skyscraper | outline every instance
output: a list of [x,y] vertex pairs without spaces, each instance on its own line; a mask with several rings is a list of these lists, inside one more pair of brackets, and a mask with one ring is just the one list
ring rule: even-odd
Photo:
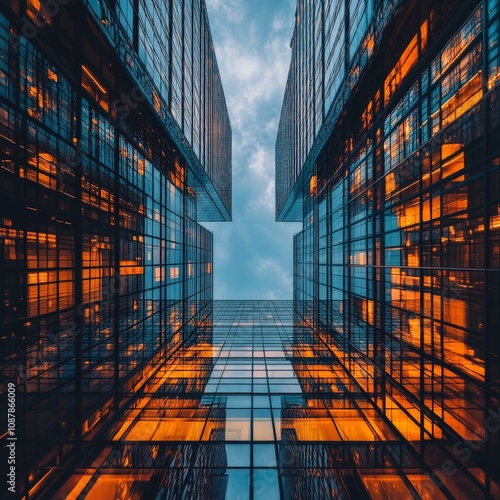
[[349,379],[342,390],[348,399],[359,393],[368,401],[363,410],[381,418],[402,446],[391,449],[377,472],[362,468],[368,456],[357,451],[355,457],[340,454],[336,476],[344,465],[349,488],[377,496],[413,494],[428,498],[500,497],[500,357],[500,110],[499,101],[500,25],[498,0],[462,1],[298,0],[292,57],[276,145],[276,216],[279,221],[303,221],[303,230],[294,239],[294,302],[296,329],[310,329],[311,344],[323,343],[330,358]]
[[212,321],[212,234],[198,223],[204,221],[226,221],[231,219],[231,131],[204,0],[163,1],[133,0],[31,0],[0,3],[0,201],[1,317],[0,350],[2,403],[6,403],[8,384],[16,384],[16,482],[19,495],[37,495],[58,476],[57,468],[71,463],[90,446],[102,425],[111,420],[153,371],[174,350],[207,333]]

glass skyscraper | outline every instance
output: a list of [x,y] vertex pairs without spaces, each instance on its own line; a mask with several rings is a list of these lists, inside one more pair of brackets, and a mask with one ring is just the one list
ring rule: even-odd
[[[364,412],[371,432],[354,434],[338,449],[332,473],[350,498],[500,498],[500,90],[500,1],[298,0],[292,55],[276,146],[276,216],[279,221],[303,221],[303,230],[294,238],[294,318],[296,330],[343,374],[336,383],[318,387],[323,393],[344,394],[346,403]],[[385,428],[375,439],[372,430]],[[378,469],[365,467],[373,459]]]
[[[100,438],[100,433],[173,352],[209,334],[212,322],[212,234],[198,223],[204,221],[226,221],[231,219],[231,131],[204,0],[84,0],[6,1],[0,3],[0,292],[0,401],[5,409],[9,384],[16,384],[16,410],[15,417],[17,494],[31,497],[40,495],[60,478],[61,470],[78,462]],[[2,410],[2,443],[5,436],[7,412]]]
[[500,0],[298,0],[291,62],[276,145],[276,216],[279,221],[301,221],[304,229],[294,237],[294,301],[212,301],[213,235],[199,223],[231,220],[231,130],[204,0],[0,0],[0,430],[3,465],[15,457],[15,498],[204,500],[443,499],[500,499]]

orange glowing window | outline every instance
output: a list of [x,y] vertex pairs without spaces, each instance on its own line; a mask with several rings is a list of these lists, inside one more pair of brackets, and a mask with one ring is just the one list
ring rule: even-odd
[[373,102],[370,100],[366,108],[362,114],[362,123],[366,131],[372,124],[373,120]]
[[20,176],[25,177],[30,180],[38,183],[50,189],[56,189],[57,182],[56,179],[56,172],[57,170],[55,158],[49,153],[40,152],[38,156],[29,156],[28,161],[28,168],[20,172]]
[[480,101],[483,95],[482,88],[482,71],[479,71],[476,76],[467,83],[446,102],[442,105],[442,125],[443,127],[455,121],[477,103]]
[[[465,159],[463,151],[449,159],[447,159],[462,148],[462,144],[446,144],[442,146],[442,159],[447,161],[443,161],[442,168],[442,177],[443,179],[449,176],[457,173],[463,170],[465,165]],[[455,179],[456,181],[461,182],[465,180],[464,176],[461,176]]]
[[73,274],[70,270],[61,272],[54,271],[40,272],[32,272],[28,273],[28,315],[30,317],[65,309],[73,305],[74,297],[74,291]]
[[420,206],[418,202],[417,203],[404,205],[402,208],[401,214],[398,217],[398,224],[400,228],[411,226],[420,223]]
[[[416,34],[402,54],[399,60],[394,67],[389,73],[384,82],[384,103],[387,104],[394,93],[399,87],[403,81],[417,62],[419,53],[418,41],[420,37]],[[421,38],[421,50],[424,51],[427,41],[428,25],[428,21],[425,21],[420,28]]]
[[108,91],[86,65],[82,65],[82,85],[106,111],[109,111],[109,102]]
[[372,300],[364,300],[362,303],[362,313],[363,321],[370,325],[374,325],[374,301]]
[[[492,230],[496,229],[500,229],[500,212],[499,215],[495,215],[490,217],[490,229]],[[500,211],[500,206],[499,208],[499,213]]]
[[352,176],[351,191],[351,193],[357,193],[361,192],[362,189],[365,184],[365,177],[364,173],[365,167],[364,163],[358,167],[354,172]]
[[429,30],[429,25],[427,21],[422,24],[420,29],[421,43],[422,53],[427,45]]
[[161,101],[156,91],[153,91],[152,95],[154,104],[154,109],[155,107],[156,112],[161,113]]
[[210,274],[212,273],[212,263],[208,262],[210,263],[207,263],[207,273]]
[[42,21],[47,25],[52,25],[52,18],[47,10],[39,0],[28,0],[26,8],[27,8],[27,13],[31,20],[35,22],[37,26],[43,26]]
[[394,172],[391,172],[385,177],[385,181],[386,195],[389,195],[393,193],[396,189],[397,188],[395,176]]
[[144,273],[144,267],[142,266],[137,265],[137,261],[120,261],[120,275],[126,276],[129,275],[143,275]]
[[170,270],[170,279],[178,279],[180,274],[179,269],[178,267],[171,267]]
[[154,271],[155,277],[155,282],[163,282],[165,279],[165,271],[163,268],[159,267],[155,267]]
[[368,33],[365,38],[363,44],[368,52],[368,56],[370,56],[373,52],[375,45],[374,35],[372,33]]
[[313,175],[310,180],[310,196],[315,196],[317,193],[317,176],[315,175]]
[[49,68],[48,67],[47,75],[49,79],[50,80],[56,82],[58,81],[58,75],[53,71]]
[[492,68],[488,79],[488,90],[494,89],[493,88],[500,79],[500,66],[495,66],[497,67]]
[[461,144],[457,144],[449,143],[447,144],[443,144],[441,147],[441,156],[443,160],[444,160],[451,156],[462,148],[464,146]]
[[174,170],[170,172],[170,179],[173,184],[180,189],[183,189],[185,180],[185,170],[181,163],[176,159],[174,163]]
[[138,171],[140,175],[144,175],[145,171],[145,159],[139,159],[138,162]]

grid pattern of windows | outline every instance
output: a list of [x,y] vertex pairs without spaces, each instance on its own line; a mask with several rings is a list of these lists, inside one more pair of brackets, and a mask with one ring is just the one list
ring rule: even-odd
[[[22,21],[24,13],[3,6],[0,18],[0,186],[2,210],[0,217],[0,365],[0,403],[6,403],[7,383],[17,383],[17,491],[21,496],[46,486],[47,471],[90,450],[96,435],[164,359],[182,345],[187,345],[209,326],[212,314],[212,234],[198,223],[200,211],[216,219],[225,218],[220,199],[208,176],[199,178],[191,161],[176,145],[176,138],[157,105],[145,102],[151,96],[169,97],[164,76],[169,74],[170,3],[118,1],[116,7],[124,35],[137,47],[140,60],[158,86],[147,96],[139,92],[128,67],[120,63],[115,48],[94,25],[93,14],[104,3],[91,1],[92,12],[81,1],[66,4],[35,37],[18,35],[16,16]],[[211,177],[226,186],[224,193],[230,197],[230,179],[224,177],[230,158],[224,144],[231,141],[229,123],[221,127],[216,122],[225,106],[220,79],[213,86],[214,99],[204,96],[212,114],[204,117],[204,128],[217,130],[216,142],[204,141],[205,155],[212,155]],[[186,21],[197,34],[199,51],[209,37],[208,24],[201,35],[200,21],[207,18],[201,1],[193,3],[189,22],[181,16],[179,28],[191,45],[180,40],[178,47],[192,52],[193,33],[181,24]],[[181,64],[179,76],[193,81],[194,59],[199,73],[216,72],[212,48],[210,64],[198,53],[192,56],[189,73]],[[199,94],[184,94],[180,105],[201,117]],[[27,16],[48,15],[40,2],[27,2]],[[201,126],[190,118],[187,122],[201,152]],[[114,22],[103,9],[100,24],[106,31]]]
[[199,195],[205,195],[204,190],[208,189],[208,197],[214,198],[216,210],[208,203],[201,206],[208,214],[200,213],[204,220],[210,220],[217,215],[221,220],[229,220],[231,212],[231,128],[219,71],[215,54],[204,0],[169,0],[158,2],[151,0],[122,0],[109,3],[115,6],[111,9],[104,1],[84,0],[98,21],[98,26],[112,39],[123,62],[139,85],[141,94],[147,99],[170,129],[177,147],[183,152],[184,142],[190,146],[186,150],[191,167],[200,171],[196,173],[207,176],[213,188],[201,185]]
[[406,498],[433,485],[429,476],[420,469],[408,446],[402,445],[395,433],[356,386],[355,379],[329,355],[325,340],[311,335],[308,327],[294,327],[292,301],[215,301],[213,317],[190,343],[177,350],[168,361],[157,368],[124,411],[123,416],[111,426],[99,449],[81,463],[72,476],[58,492],[55,497],[73,498],[83,493],[100,497],[110,485],[125,499],[133,494],[141,498],[188,498],[192,499],[285,498],[345,498],[346,493],[373,491],[379,481],[382,493],[387,486],[397,497]]
[[[369,41],[363,33],[370,34],[382,15],[383,5],[350,1],[346,8],[349,44],[370,46],[371,54],[354,85],[350,68],[345,80],[352,90],[326,139],[316,138],[320,154],[310,154],[311,168],[300,178],[277,161],[277,215],[282,219],[301,216],[304,227],[294,240],[294,293],[297,328],[310,327],[313,338],[325,339],[330,355],[355,377],[357,387],[373,402],[404,443],[410,444],[422,467],[431,469],[435,493],[458,498],[500,495],[500,450],[497,437],[500,382],[498,377],[500,276],[499,269],[499,139],[498,32],[489,39],[492,27],[498,27],[499,1],[463,2],[458,10],[455,2],[417,2],[396,10],[382,37]],[[280,130],[303,130],[307,125],[296,106],[288,104],[286,96]],[[286,157],[288,144],[285,135],[278,137],[277,150]],[[349,58],[357,57],[349,45]],[[297,167],[307,169],[308,159]],[[373,480],[381,489],[384,481]]]
[[297,5],[296,24],[292,41],[292,57],[276,144],[276,217],[283,221],[300,221],[303,200],[302,191],[309,181],[313,165],[343,110],[346,102],[373,54],[375,43],[379,43],[394,11],[401,7],[403,0],[387,0],[383,2],[372,0],[298,0]]

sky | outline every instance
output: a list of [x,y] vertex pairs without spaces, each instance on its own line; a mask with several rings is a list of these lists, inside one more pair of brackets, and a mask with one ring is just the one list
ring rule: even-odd
[[233,199],[233,222],[203,224],[214,233],[214,299],[292,299],[292,273],[293,235],[302,229],[300,224],[275,222],[275,159],[274,150],[281,109],[291,56],[290,42],[294,29],[296,0],[206,0],[213,40],[232,127]]

